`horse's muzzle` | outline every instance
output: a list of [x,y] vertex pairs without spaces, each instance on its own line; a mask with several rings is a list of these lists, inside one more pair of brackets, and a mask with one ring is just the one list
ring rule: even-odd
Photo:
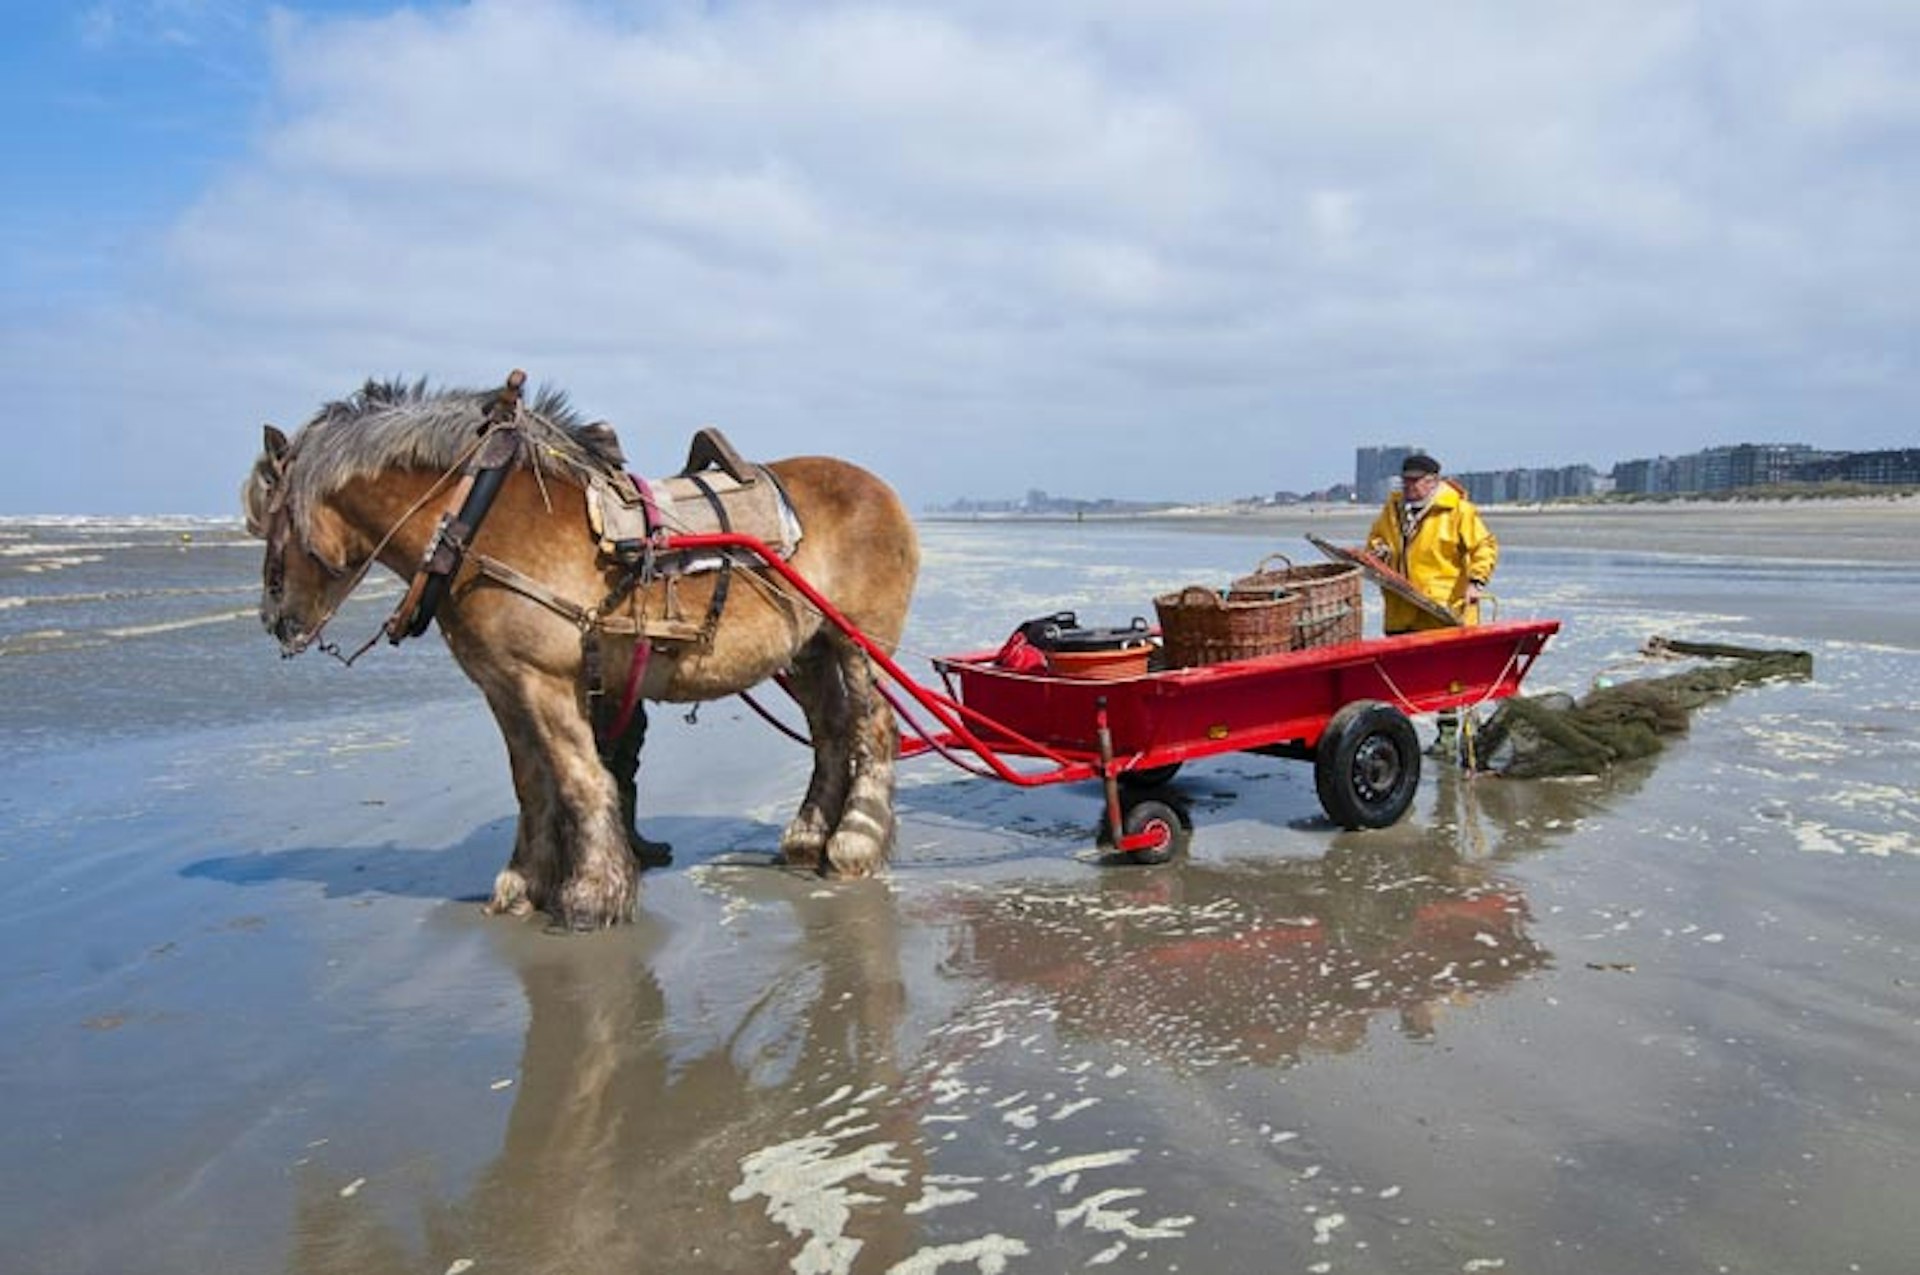
[[280,646],[282,659],[290,659],[302,653],[312,642],[316,634],[301,628],[297,622],[284,614],[273,615],[263,611],[261,617],[263,625]]

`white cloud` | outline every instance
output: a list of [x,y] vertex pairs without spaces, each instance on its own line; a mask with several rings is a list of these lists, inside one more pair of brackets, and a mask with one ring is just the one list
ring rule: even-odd
[[[622,426],[641,466],[673,463],[691,426],[718,421],[761,454],[831,449],[868,461],[920,500],[1024,491],[1202,496],[1337,480],[1357,444],[1416,435],[1459,467],[1617,459],[1762,436],[1859,446],[1912,444],[1915,330],[1916,25],[1899,7],[1432,4],[1121,3],[664,6],[480,2],[355,20],[281,16],[274,31],[274,97],[250,155],[211,184],[107,320],[74,312],[11,346],[13,374],[42,393],[84,375],[100,402],[196,403],[157,432],[217,439],[242,471],[263,414],[288,422],[368,374],[410,373],[480,383],[522,364]],[[1232,478],[1179,460],[1209,448],[1237,458]]]

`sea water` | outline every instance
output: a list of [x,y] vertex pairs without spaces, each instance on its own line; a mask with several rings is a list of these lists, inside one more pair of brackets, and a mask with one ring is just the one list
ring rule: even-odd
[[[142,517],[0,518],[0,761],[109,741],[363,711],[371,706],[425,703],[460,693],[465,685],[436,639],[369,658],[351,672],[318,652],[300,661],[279,661],[259,621],[262,546],[232,518]],[[398,596],[398,584],[383,572],[366,582],[331,625],[327,636],[350,650],[372,635]]]

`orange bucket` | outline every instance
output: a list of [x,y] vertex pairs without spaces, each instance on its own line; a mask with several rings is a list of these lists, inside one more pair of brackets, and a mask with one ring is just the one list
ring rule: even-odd
[[1142,641],[1138,645],[1122,649],[1081,651],[1077,650],[1050,650],[1046,652],[1048,673],[1062,677],[1090,680],[1114,680],[1146,675],[1152,648],[1151,642]]

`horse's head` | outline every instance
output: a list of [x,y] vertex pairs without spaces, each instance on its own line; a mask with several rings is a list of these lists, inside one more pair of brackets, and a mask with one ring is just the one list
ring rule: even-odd
[[[289,657],[306,649],[383,550],[440,488],[470,464],[504,406],[539,463],[584,475],[622,468],[610,428],[582,426],[559,390],[544,390],[524,409],[518,396],[523,374],[515,373],[505,391],[430,389],[425,382],[367,382],[357,393],[325,404],[291,439],[272,426],[265,427],[265,447],[240,491],[248,531],[266,541],[261,619]],[[420,499],[402,514],[397,508],[417,495]]]
[[281,431],[269,424],[264,429],[265,445],[240,493],[248,532],[266,541],[260,614],[263,625],[281,645],[283,656],[291,657],[305,650],[356,583],[357,575],[346,566],[355,554],[357,535],[325,501],[297,511],[290,497],[290,473],[295,449]]

